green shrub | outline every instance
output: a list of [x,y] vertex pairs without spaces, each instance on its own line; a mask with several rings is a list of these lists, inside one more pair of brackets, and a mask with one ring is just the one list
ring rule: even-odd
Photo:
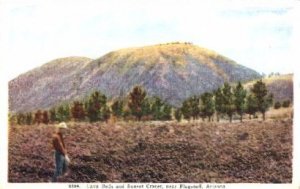
[[283,100],[282,107],[286,107],[285,108],[289,107],[291,103],[290,100],[285,100],[284,102]]
[[274,109],[278,109],[281,108],[281,104],[278,100],[274,105]]

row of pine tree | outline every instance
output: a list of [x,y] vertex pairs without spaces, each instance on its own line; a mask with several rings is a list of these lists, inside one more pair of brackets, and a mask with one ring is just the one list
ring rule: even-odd
[[230,86],[228,83],[224,83],[224,85],[211,93],[207,92],[199,96],[194,96],[184,101],[182,107],[175,111],[175,118],[179,121],[181,120],[182,116],[186,119],[199,119],[200,116],[203,120],[207,118],[209,122],[215,114],[218,122],[221,117],[227,117],[231,123],[232,121],[233,115],[236,114],[240,116],[240,120],[242,123],[243,117],[245,113],[249,114],[249,117],[254,116],[258,112],[262,113],[264,121],[265,119],[265,113],[273,103],[273,95],[268,93],[266,85],[260,80],[254,84],[249,93],[243,86],[240,81],[235,87]]
[[180,108],[174,108],[157,97],[149,97],[144,89],[139,86],[134,87],[133,89],[125,99],[117,99],[109,106],[105,95],[98,91],[93,92],[85,101],[75,101],[70,104],[66,104],[46,110],[39,110],[34,113],[30,112],[24,113],[20,113],[10,116],[10,121],[20,125],[43,124],[55,123],[63,121],[67,122],[71,120],[76,121],[87,121],[91,122],[104,121],[108,121],[111,116],[113,116],[120,120],[123,119],[127,120],[131,119],[142,120],[172,120],[173,116],[178,121],[183,119],[190,120],[196,120],[200,118],[204,120],[212,121],[215,116],[218,122],[222,118],[226,118],[231,122],[234,115],[238,115],[242,122],[244,114],[248,114],[250,118],[258,112],[262,114],[263,120],[265,120],[265,113],[273,103],[273,95],[268,93],[265,83],[259,80],[253,86],[248,93],[240,81],[236,86],[232,86],[226,83],[221,87],[211,93],[207,92],[199,96],[193,96],[185,100]]

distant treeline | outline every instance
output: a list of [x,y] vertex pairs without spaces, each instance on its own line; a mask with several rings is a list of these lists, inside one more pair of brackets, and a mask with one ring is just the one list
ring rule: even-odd
[[[232,86],[227,83],[213,92],[208,92],[204,93],[199,96],[193,96],[185,100],[180,108],[175,108],[171,106],[157,97],[149,97],[144,89],[140,86],[135,86],[125,99],[116,99],[110,103],[107,102],[107,97],[102,93],[98,91],[94,91],[88,98],[82,101],[75,101],[70,104],[65,104],[46,110],[38,110],[34,112],[19,113],[9,116],[10,124],[15,123],[20,125],[45,124],[54,123],[64,121],[87,121],[91,122],[106,121],[113,117],[119,120],[160,120],[162,121],[175,119],[180,122],[182,119],[191,120],[195,120],[199,119],[213,121],[214,116],[218,122],[222,118],[226,118],[231,122],[234,115],[238,115],[241,122],[244,114],[248,114],[250,119],[255,116],[257,112],[261,113],[264,121],[266,112],[273,104],[273,95],[269,93],[265,84],[262,80],[258,80],[248,92],[240,82],[235,86]],[[274,103],[274,108],[287,107],[290,105],[290,101],[288,100],[282,103],[278,102]]]

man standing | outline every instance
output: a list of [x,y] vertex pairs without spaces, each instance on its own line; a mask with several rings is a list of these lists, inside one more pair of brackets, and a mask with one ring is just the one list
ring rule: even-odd
[[67,154],[67,150],[66,150],[63,138],[63,136],[68,128],[66,124],[66,123],[63,122],[57,125],[56,126],[56,130],[52,138],[53,147],[55,151],[54,155],[55,157],[55,170],[54,174],[52,178],[52,182],[56,182],[58,177],[62,175],[66,174],[67,169],[70,162],[70,160]]

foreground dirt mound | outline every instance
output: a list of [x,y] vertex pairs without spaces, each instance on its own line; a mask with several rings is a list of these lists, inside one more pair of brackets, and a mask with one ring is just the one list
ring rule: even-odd
[[[111,125],[102,123],[92,124],[83,123],[77,124],[70,124],[70,128],[65,140],[72,163],[70,166],[71,174],[59,180],[63,182],[220,182],[237,182],[286,183],[292,183],[292,120],[274,120],[265,122],[251,121],[243,123],[177,123],[173,122],[137,123],[118,123]],[[53,126],[11,126],[9,132],[9,182],[48,182],[51,178],[54,168],[54,159],[51,144],[51,138]]]

